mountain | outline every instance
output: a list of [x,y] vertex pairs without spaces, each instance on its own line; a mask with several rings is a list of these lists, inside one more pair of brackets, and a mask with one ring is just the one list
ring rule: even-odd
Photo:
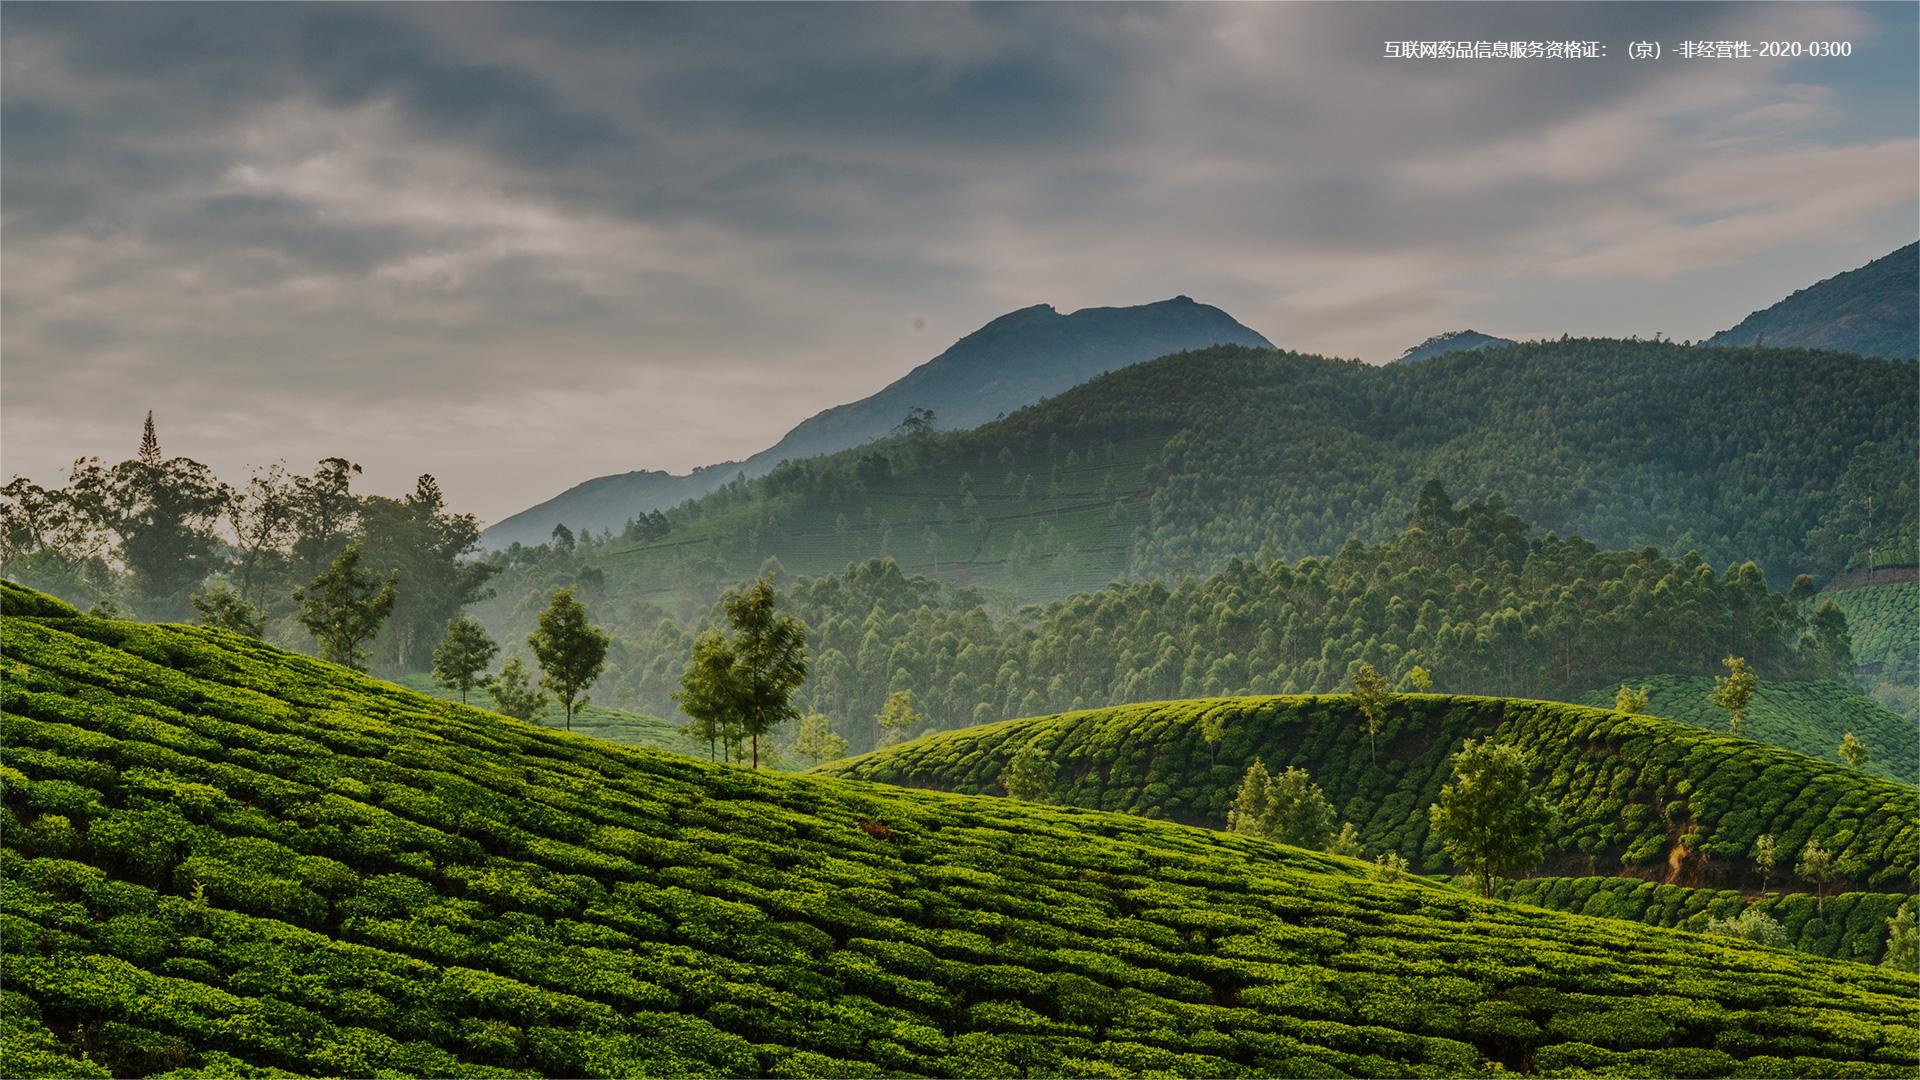
[[[1920,726],[1892,712],[1848,683],[1831,680],[1793,682],[1762,679],[1743,721],[1741,735],[1836,763],[1844,735],[1852,732],[1868,749],[1865,771],[1911,784],[1920,783]],[[1649,692],[1645,713],[1714,731],[1726,731],[1727,713],[1707,700],[1715,684],[1711,676],[1666,674],[1624,681]],[[1576,702],[1597,707],[1612,707],[1618,683],[1573,697]]]
[[492,526],[483,533],[482,543],[493,548],[546,542],[555,524],[564,523],[574,530],[620,530],[629,519],[703,495],[737,476],[760,477],[781,462],[848,449],[890,433],[913,408],[933,410],[938,427],[949,430],[972,428],[1113,370],[1158,357],[1223,343],[1272,348],[1267,340],[1218,309],[1182,296],[1141,306],[1085,309],[1063,315],[1048,305],[1037,305],[1001,316],[869,397],[824,411],[802,422],[773,446],[742,461],[707,467],[685,477],[647,471],[595,478]]
[[1248,765],[1259,759],[1272,772],[1300,766],[1324,789],[1339,819],[1353,822],[1367,851],[1396,850],[1418,872],[1444,872],[1448,863],[1426,813],[1451,774],[1449,760],[1466,739],[1493,738],[1519,747],[1533,758],[1536,788],[1556,807],[1556,823],[1546,845],[1547,872],[1648,877],[1686,885],[1759,886],[1749,855],[1759,834],[1775,835],[1785,854],[1773,881],[1792,885],[1791,861],[1811,839],[1831,850],[1851,883],[1877,891],[1909,892],[1920,875],[1920,789],[1767,745],[1669,721],[1559,703],[1425,694],[1396,696],[1383,717],[1375,740],[1351,695],[1240,697],[1159,702],[1020,719],[936,734],[822,767],[830,775],[970,794],[1001,792],[1005,766],[1023,748],[1037,744],[1055,766],[1049,801],[1220,828]]
[[434,699],[218,630],[102,621],[6,584],[3,762],[0,1071],[9,1076],[279,1075],[584,1076],[1209,1076],[1587,1074],[1872,1076],[1912,1069],[1914,974],[1731,940],[1478,898],[1432,880],[1373,880],[1364,863],[1252,839],[1120,815],[763,773],[568,735]]
[[1736,326],[1711,337],[1704,343],[1711,346],[1748,346],[1758,344],[1828,350],[1899,359],[1920,358],[1920,244],[1910,244],[1860,268],[1842,273],[1796,292],[1768,308],[1754,312]]
[[1449,353],[1470,350],[1479,350],[1516,344],[1513,340],[1488,335],[1469,329],[1439,333],[1406,350],[1394,363],[1405,363],[1418,361]]

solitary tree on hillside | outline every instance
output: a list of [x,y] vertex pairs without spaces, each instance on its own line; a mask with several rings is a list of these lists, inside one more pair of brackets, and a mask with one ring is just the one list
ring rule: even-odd
[[1839,756],[1850,768],[1857,771],[1865,765],[1869,758],[1867,747],[1850,731],[1845,733],[1838,749]]
[[241,594],[222,582],[202,593],[191,596],[191,603],[198,614],[197,623],[231,631],[250,637],[261,638],[267,621],[265,615],[242,598]]
[[1729,731],[1738,736],[1744,714],[1751,702],[1759,681],[1743,657],[1728,656],[1723,661],[1729,672],[1726,676],[1715,676],[1715,685],[1709,696],[1709,702],[1729,712]]
[[819,713],[811,713],[802,718],[797,726],[791,748],[795,755],[813,765],[845,756],[849,748],[847,741],[833,730],[827,717]]
[[1778,863],[1780,855],[1774,836],[1770,834],[1763,834],[1756,838],[1752,852],[1755,863],[1762,877],[1762,894],[1766,892],[1774,866]]
[[1486,740],[1467,740],[1454,759],[1454,781],[1444,786],[1438,802],[1430,808],[1430,821],[1453,862],[1480,883],[1484,897],[1493,896],[1493,879],[1537,864],[1553,814],[1545,799],[1531,786],[1529,760],[1519,748]]
[[351,543],[336,556],[332,563],[306,586],[295,591],[299,622],[319,641],[323,658],[357,670],[364,669],[366,655],[360,644],[374,637],[395,604],[397,575],[389,574],[383,583],[373,574],[359,571],[360,545]]
[[1623,683],[1617,691],[1614,707],[1615,712],[1635,715],[1644,713],[1647,707],[1650,694],[1649,687],[1643,685],[1636,690]]
[[1049,801],[1056,772],[1056,765],[1037,741],[1029,741],[1009,762],[1003,781],[1003,787],[1008,797],[1024,801],[1042,803]]
[[924,722],[924,718],[915,710],[913,691],[901,690],[890,693],[881,710],[875,717],[875,722],[880,731],[880,746],[887,746],[899,742],[908,730]]
[[1228,830],[1304,847],[1324,848],[1332,832],[1334,812],[1330,802],[1304,769],[1292,766],[1277,775],[1270,774],[1262,762],[1257,759],[1246,774],[1228,815]]
[[485,680],[484,685],[493,701],[497,712],[524,721],[531,721],[544,705],[544,697],[532,681],[530,674],[519,656],[513,656],[506,661],[499,673]]
[[588,622],[586,609],[567,588],[555,592],[548,608],[539,616],[536,630],[527,640],[542,671],[541,685],[564,709],[566,729],[570,731],[571,716],[590,701],[585,692],[603,671],[609,640],[608,636]]
[[729,591],[723,599],[723,610],[732,629],[731,647],[738,690],[740,732],[751,742],[754,768],[758,768],[758,738],[799,715],[790,700],[807,676],[806,627],[798,618],[776,614],[777,597],[771,576],[761,578],[741,593]]
[[1354,697],[1363,715],[1369,739],[1370,759],[1377,763],[1376,737],[1383,717],[1390,700],[1388,681],[1370,663],[1362,661],[1351,674]]
[[500,649],[477,622],[463,614],[448,622],[445,635],[432,656],[432,674],[443,686],[459,691],[462,704],[466,703],[469,690],[481,683],[481,677]]
[[1226,710],[1217,708],[1208,711],[1202,718],[1200,726],[1202,738],[1209,750],[1209,762],[1210,770],[1217,762],[1217,749],[1226,734]]
[[686,733],[709,744],[710,759],[714,758],[716,749],[729,747],[737,738],[736,725],[741,709],[738,680],[735,675],[733,653],[723,633],[717,629],[706,631],[696,639],[689,665],[682,674],[681,687],[673,697],[690,721]]
[[1824,886],[1838,877],[1832,854],[1811,839],[1803,848],[1799,859],[1795,866],[1795,873],[1802,878],[1815,884],[1817,910],[1824,913]]

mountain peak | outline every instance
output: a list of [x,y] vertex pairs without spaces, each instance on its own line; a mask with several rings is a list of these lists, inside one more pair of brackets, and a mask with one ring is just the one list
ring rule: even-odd
[[1453,352],[1469,350],[1481,350],[1515,344],[1512,340],[1485,334],[1472,329],[1441,332],[1406,350],[1396,362],[1411,362],[1423,360]]
[[1750,347],[1758,345],[1829,350],[1898,359],[1913,359],[1920,355],[1920,255],[1920,244],[1909,244],[1863,266],[1836,275],[1799,290],[1770,307],[1751,314],[1733,328],[1714,335],[1704,343],[1710,346]]

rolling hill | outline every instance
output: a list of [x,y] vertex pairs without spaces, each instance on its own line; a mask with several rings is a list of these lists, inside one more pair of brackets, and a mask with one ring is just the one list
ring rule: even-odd
[[[1546,873],[1635,876],[1688,885],[1758,885],[1748,854],[1757,835],[1770,833],[1790,856],[1812,839],[1833,850],[1847,880],[1880,891],[1909,891],[1920,874],[1920,790],[1780,749],[1663,720],[1555,703],[1432,695],[1400,695],[1383,721],[1375,764],[1363,720],[1349,695],[1210,699],[1144,704],[1003,722],[930,736],[823,767],[831,775],[966,793],[999,792],[1003,767],[1017,751],[1036,741],[1057,766],[1052,796],[1060,803],[1221,828],[1245,768],[1257,758],[1272,770],[1301,766],[1322,786],[1340,818],[1356,823],[1367,852],[1396,851],[1425,873],[1446,870],[1438,840],[1429,833],[1427,810],[1450,775],[1449,758],[1466,738],[1493,737],[1519,745],[1534,757],[1538,786],[1557,807],[1558,821],[1548,844]],[[1224,724],[1221,741],[1209,747],[1201,723],[1211,713]]]
[[1704,343],[1711,346],[1749,346],[1757,344],[1836,351],[1899,359],[1920,358],[1920,244],[1909,244],[1875,261],[1804,288],[1766,309],[1754,312],[1736,326],[1712,336]]
[[[1742,725],[1741,736],[1783,747],[1831,762],[1838,762],[1837,749],[1846,733],[1853,732],[1871,753],[1865,771],[1911,784],[1920,783],[1920,726],[1892,712],[1850,685],[1830,680],[1810,682],[1771,682],[1762,680]],[[1627,680],[1632,686],[1649,689],[1647,713],[1716,732],[1727,729],[1727,714],[1706,699],[1714,683],[1710,676],[1665,675]],[[1611,709],[1617,688],[1602,688],[1575,697],[1577,703]]]
[[1408,349],[1393,362],[1398,363],[1415,362],[1454,352],[1470,350],[1480,350],[1516,344],[1513,340],[1485,334],[1470,329],[1439,333]]
[[[575,712],[572,722],[572,732],[627,745],[651,747],[686,754],[704,753],[704,747],[697,745],[682,729],[681,723],[650,714],[611,708],[591,703]],[[396,675],[393,682],[415,692],[449,701],[457,701],[457,694],[440,686],[428,675]],[[561,722],[553,706],[534,716],[534,723],[551,728],[561,728]],[[473,705],[485,708],[490,703],[485,692],[477,689],[469,695]]]
[[796,426],[775,445],[740,462],[711,466],[684,477],[649,470],[592,479],[486,529],[481,542],[491,547],[545,542],[558,522],[576,530],[620,530],[629,519],[698,497],[741,475],[759,477],[784,461],[846,450],[889,434],[913,408],[932,409],[940,427],[951,430],[975,427],[1112,370],[1154,358],[1223,343],[1271,348],[1267,340],[1220,310],[1184,297],[1133,307],[1083,309],[1064,316],[1048,304],[1029,307],[999,317],[869,397],[825,410]]
[[1690,1075],[1875,1076],[1913,1070],[1918,1053],[1914,975],[1692,934],[1478,899],[1428,881],[1370,881],[1361,863],[1163,822],[818,778],[763,775],[553,731],[440,701],[221,631],[100,621],[10,585],[0,587],[5,649],[0,1070],[10,1075],[134,1076],[183,1071],[220,1074],[941,1076],[1076,1075],[1467,1075],[1496,1070]]
[[1909,574],[1905,580],[1837,589],[1826,593],[1846,615],[1854,654],[1863,677],[1880,703],[1911,720],[1920,720],[1920,582]]

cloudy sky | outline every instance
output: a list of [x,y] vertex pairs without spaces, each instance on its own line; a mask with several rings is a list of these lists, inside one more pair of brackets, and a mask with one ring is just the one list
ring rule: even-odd
[[[492,521],[596,474],[743,458],[820,408],[868,394],[999,313],[1040,302],[1066,310],[1188,295],[1222,307],[1283,347],[1384,361],[1438,330],[1704,337],[1793,290],[1916,239],[1916,6],[1758,5],[648,6],[5,5],[0,16],[0,471],[55,483],[76,455],[128,456],[151,407],[167,450],[204,459],[234,481],[251,465],[343,454],[366,465],[368,491],[399,491],[423,470],[439,475],[454,504]],[[1609,60],[1410,63],[1380,58],[1385,39],[1599,39]],[[1849,40],[1848,59],[1679,61],[1674,46],[1696,40]],[[1626,60],[1633,40],[1661,40],[1663,61]]]

